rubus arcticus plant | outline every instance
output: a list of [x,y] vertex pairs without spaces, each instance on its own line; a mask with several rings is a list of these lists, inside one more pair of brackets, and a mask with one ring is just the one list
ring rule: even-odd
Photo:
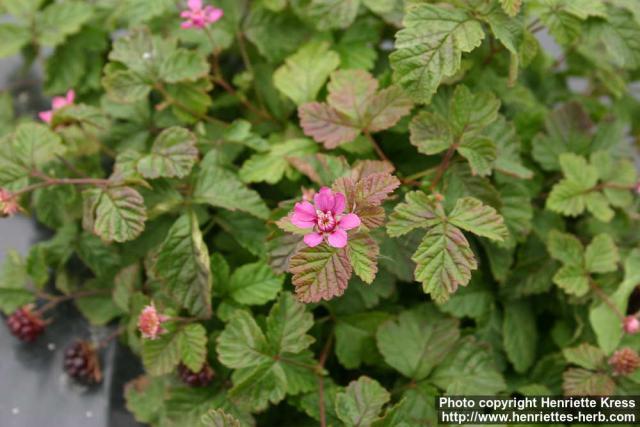
[[[42,73],[42,90],[53,99],[51,107],[14,117],[14,97],[27,82],[16,82],[0,95],[0,211],[4,217],[29,214],[52,233],[24,254],[9,252],[0,275],[0,305],[12,333],[24,341],[35,341],[51,321],[50,308],[70,300],[92,324],[113,326],[114,335],[140,357],[146,373],[126,386],[127,406],[138,421],[153,426],[436,426],[435,395],[639,395],[640,215],[635,157],[640,127],[640,29],[640,8],[635,0],[138,0],[104,1],[0,0],[0,11],[13,17],[0,23],[0,57],[22,54],[24,71],[36,66]],[[83,382],[99,382],[101,344],[80,341],[67,351],[66,370]]]

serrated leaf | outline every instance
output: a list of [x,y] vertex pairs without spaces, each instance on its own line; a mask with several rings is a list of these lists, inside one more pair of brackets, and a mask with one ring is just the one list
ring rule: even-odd
[[587,247],[585,253],[585,265],[587,270],[592,273],[606,273],[616,271],[619,258],[618,250],[611,236],[607,234],[598,234]]
[[483,204],[480,200],[469,197],[456,200],[456,205],[448,217],[448,221],[452,224],[467,231],[469,231],[477,235],[489,238],[493,240],[502,241],[508,236],[508,230],[504,223],[504,219],[497,212],[494,208]]
[[587,343],[583,343],[576,347],[562,349],[562,352],[565,358],[568,362],[590,370],[597,370],[602,366],[605,360],[605,354],[599,348]]
[[376,241],[370,236],[364,233],[360,233],[352,236],[348,239],[347,253],[352,267],[355,274],[359,277],[366,283],[371,284],[375,278],[378,271],[377,260],[379,255],[380,249]]
[[233,211],[238,210],[249,213],[259,218],[266,219],[269,214],[269,210],[258,193],[253,190],[246,187],[235,174],[216,165],[207,165],[201,169],[198,175],[193,195],[194,199],[198,202],[207,203],[215,207],[220,207]]
[[130,70],[116,70],[114,71],[108,70],[105,75],[102,82],[109,97],[115,101],[125,103],[133,103],[145,99],[151,91],[151,86],[136,73]]
[[485,176],[490,174],[492,170],[492,166],[497,157],[497,152],[495,144],[487,138],[480,138],[462,143],[457,149],[458,153],[466,159],[467,159],[474,175]]
[[206,76],[209,71],[209,64],[203,55],[195,51],[183,49],[177,49],[164,58],[159,67],[159,78],[170,83],[176,83],[182,81],[194,81]]
[[553,281],[566,292],[580,297],[585,295],[589,290],[589,278],[588,273],[582,266],[572,265],[565,265],[559,269],[553,277]]
[[457,290],[458,286],[466,286],[471,277],[471,271],[477,269],[477,262],[467,240],[461,231],[454,226],[444,223],[432,227],[427,233],[411,259],[416,263],[415,280],[422,282],[424,292],[430,294],[432,298],[438,302],[443,302],[447,300],[449,295]]
[[615,390],[615,383],[609,375],[599,372],[594,372],[580,368],[569,368],[563,375],[563,388],[565,396],[608,396],[613,394]]
[[524,373],[532,366],[536,359],[536,350],[538,339],[538,331],[536,325],[536,318],[531,308],[531,305],[523,301],[509,302],[504,306],[504,319],[502,327],[503,342],[506,354],[509,359],[518,373]]
[[315,102],[311,102],[300,106],[299,109],[300,122],[305,134],[311,136],[315,140],[324,144],[327,149],[333,149],[344,143],[353,141],[360,133],[360,129],[356,128],[347,117],[325,104]]
[[554,212],[573,217],[577,216],[584,212],[587,205],[587,199],[586,195],[591,187],[586,187],[584,183],[563,179],[553,187],[546,201],[546,208]]
[[405,202],[396,205],[393,212],[390,216],[390,220],[386,227],[390,237],[398,237],[408,233],[417,228],[428,228],[437,222],[439,217],[444,217],[444,212],[434,198],[423,192],[414,191],[409,193],[405,196]]
[[134,188],[121,186],[122,187],[109,187],[89,189],[84,192],[85,204],[85,216],[92,219],[85,225],[91,226],[90,230],[106,241],[124,242],[137,238],[144,230],[147,217],[146,210],[142,196]]
[[301,17],[308,21],[320,31],[332,29],[345,28],[352,24],[357,14],[360,2],[359,0],[314,0],[310,2],[302,2],[295,0],[293,3],[294,9]]
[[505,12],[506,13],[510,16],[513,17],[518,14],[522,5],[522,0],[500,0],[500,3]]
[[505,380],[495,366],[494,357],[471,338],[461,341],[455,352],[436,368],[431,377],[431,382],[446,391],[446,395],[494,395],[506,388]]
[[553,258],[569,265],[582,265],[584,261],[584,247],[578,238],[571,234],[560,232],[556,230],[551,230],[547,236],[547,247],[550,254]]
[[297,106],[307,102],[314,101],[318,93],[323,86],[332,71],[338,67],[340,60],[338,55],[329,49],[329,44],[325,42],[312,41],[303,46],[294,54],[286,59],[285,64],[275,71],[273,78],[276,88],[291,99]]
[[504,174],[523,179],[529,179],[533,176],[533,172],[522,164],[521,153],[521,142],[516,132],[515,126],[511,123],[506,121],[501,115],[498,119],[484,130],[484,135],[488,136],[496,145],[496,157],[494,165],[494,169]]
[[142,361],[146,371],[151,375],[158,376],[167,374],[173,371],[180,361],[181,356],[180,347],[181,335],[180,331],[172,331],[162,335],[154,340],[144,340],[142,348]]
[[316,340],[306,333],[313,325],[313,315],[307,311],[305,306],[297,301],[290,293],[286,292],[281,295],[278,301],[274,304],[269,313],[266,324],[267,338],[272,349],[276,354],[289,353],[299,353],[309,347]]
[[226,287],[229,294],[237,303],[248,305],[262,305],[275,298],[282,288],[284,277],[275,275],[270,268],[263,262],[259,261],[254,263],[244,265],[235,270],[230,278],[228,286]]
[[439,153],[450,147],[454,142],[452,131],[448,121],[438,113],[424,111],[414,116],[410,124],[410,141],[421,153],[431,155]]
[[171,178],[182,178],[188,175],[198,158],[198,150],[196,146],[196,138],[191,132],[184,128],[178,127],[170,127],[161,132],[155,140],[150,153],[142,157],[138,160],[137,167],[138,172],[144,177],[150,179],[154,179],[162,177]]
[[200,323],[193,323],[185,326],[181,329],[180,334],[179,346],[180,350],[180,358],[183,364],[193,372],[199,372],[206,361],[207,351],[207,331]]
[[[40,170],[48,163],[55,159],[59,155],[63,155],[66,150],[61,141],[60,137],[43,125],[34,123],[23,123],[17,127],[10,142],[4,142],[0,144],[5,147],[0,148],[0,164],[7,174],[15,173],[25,175],[35,169]],[[0,172],[0,184],[5,184],[11,181],[1,179],[5,175]]]
[[376,380],[363,376],[356,381],[351,381],[344,392],[339,392],[336,396],[335,407],[337,416],[348,426],[369,426],[379,414],[383,407],[390,399],[390,394]]
[[418,102],[424,103],[429,101],[444,78],[454,75],[460,67],[462,53],[471,51],[479,46],[485,36],[480,23],[460,9],[449,9],[429,4],[418,4],[408,10],[403,21],[404,28],[396,34],[396,51],[391,54],[390,59],[394,74],[394,79]]
[[207,414],[203,416],[201,421],[204,427],[241,427],[240,421],[231,415],[227,413],[220,409],[215,410],[210,410]]
[[451,99],[450,106],[451,123],[454,134],[459,135],[474,135],[492,123],[497,119],[500,106],[500,101],[490,92],[481,91],[479,92],[471,92],[466,85],[459,85],[456,88]]
[[332,299],[343,294],[348,284],[348,281],[352,274],[352,267],[345,248],[339,249],[333,248],[326,244],[322,244],[313,248],[305,247],[292,257],[289,263],[289,270],[293,275],[292,281],[296,289],[296,294],[299,300],[306,303]]
[[7,252],[0,271],[0,309],[6,314],[10,314],[20,307],[29,303],[35,300],[35,295],[31,292],[25,289],[28,279],[25,262],[22,258],[16,251],[11,250]]
[[208,250],[199,227],[196,216],[192,211],[183,215],[174,223],[160,247],[153,268],[154,273],[163,284],[167,292],[194,315],[207,317],[211,315],[211,274]]
[[388,320],[379,327],[376,336],[378,348],[383,356],[386,363],[407,377],[417,381],[426,378],[436,366],[444,360],[453,348],[460,336],[457,320],[440,316],[432,307],[423,307],[401,313],[396,320]]
[[263,332],[253,318],[248,312],[241,310],[237,310],[233,315],[224,330],[217,338],[217,348],[218,358],[223,365],[235,369],[255,366],[269,359],[265,353],[267,349],[267,343]]
[[291,168],[289,159],[291,158],[309,155],[317,152],[317,144],[308,139],[296,138],[271,146],[269,153],[256,153],[246,160],[239,172],[240,178],[245,182],[266,182],[270,184],[274,184],[280,181],[283,177]]
[[143,422],[148,423],[155,422],[161,415],[164,408],[165,392],[165,380],[162,378],[142,376],[128,382],[125,386],[124,393],[126,401],[126,407],[133,415],[138,422]]
[[35,25],[37,37],[40,43],[45,46],[54,46],[59,44],[64,41],[66,37],[78,31],[93,15],[93,8],[91,4],[77,1],[61,3],[53,3],[37,14],[35,21]]

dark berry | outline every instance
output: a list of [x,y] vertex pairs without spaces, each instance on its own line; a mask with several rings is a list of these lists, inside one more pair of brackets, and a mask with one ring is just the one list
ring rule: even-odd
[[97,353],[95,348],[90,342],[79,340],[65,350],[64,359],[64,368],[66,372],[70,377],[79,382],[84,384],[91,385],[100,383],[102,379],[102,375]]
[[178,370],[179,375],[182,381],[186,384],[192,387],[205,387],[209,385],[212,381],[215,375],[215,373],[209,364],[205,363],[205,364],[201,370],[197,372],[191,371],[189,368],[182,364],[179,365]]
[[41,335],[45,328],[46,324],[39,314],[32,311],[32,306],[28,305],[17,310],[7,318],[6,323],[11,333],[20,340],[27,342],[33,342]]

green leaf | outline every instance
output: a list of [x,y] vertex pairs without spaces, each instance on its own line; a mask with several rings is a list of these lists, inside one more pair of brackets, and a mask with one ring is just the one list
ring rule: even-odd
[[313,315],[307,311],[304,305],[296,301],[294,297],[289,293],[285,291],[280,297],[276,304],[274,304],[269,313],[266,324],[267,337],[271,348],[276,354],[291,353],[299,353],[308,348],[316,339],[306,334],[313,325]]
[[376,336],[378,347],[384,358],[385,362],[409,378],[418,381],[427,377],[435,367],[443,361],[452,350],[459,338],[458,322],[454,319],[440,316],[437,311],[427,305],[413,310],[402,312],[396,320],[388,320],[379,327]]
[[265,354],[267,347],[266,339],[262,331],[250,314],[242,310],[237,310],[231,318],[224,330],[217,339],[217,347],[218,357],[221,363],[226,366],[234,369],[252,367],[269,360],[269,356]]
[[87,190],[83,193],[85,201],[85,216],[89,219],[86,225],[88,229],[106,241],[124,242],[135,239],[143,232],[147,216],[143,198],[136,190],[130,187],[105,187]]
[[0,39],[4,40],[0,48],[0,58],[12,56],[20,52],[24,45],[28,43],[31,38],[31,34],[28,28],[18,25],[9,23],[0,24]]
[[552,257],[568,265],[582,265],[584,262],[584,249],[582,244],[578,238],[571,234],[560,232],[556,230],[553,230],[547,234],[547,247],[549,252]]
[[410,138],[411,144],[418,148],[420,152],[427,155],[431,155],[439,153],[450,147],[454,142],[454,137],[448,121],[438,113],[424,111],[414,116],[410,124]]
[[94,296],[88,296],[75,299],[74,303],[78,309],[91,324],[100,326],[105,325],[114,319],[123,314],[123,312],[115,303],[111,295],[96,295]]
[[566,292],[580,297],[585,295],[589,290],[589,276],[587,271],[582,266],[572,265],[565,265],[559,269],[553,278],[553,281]]
[[194,81],[207,76],[209,72],[209,65],[204,56],[195,51],[183,49],[177,49],[164,58],[159,68],[159,78],[170,83],[176,83],[182,81]]
[[516,131],[515,127],[512,123],[508,122],[500,115],[496,121],[484,129],[484,134],[495,143],[496,149],[496,159],[494,165],[494,169],[506,175],[513,176],[522,179],[531,179],[534,173],[522,164],[521,153],[521,142]]
[[308,139],[296,138],[271,146],[268,153],[258,153],[253,155],[245,161],[239,172],[239,176],[243,181],[248,183],[257,182],[265,182],[271,184],[279,183],[287,172],[292,171],[292,167],[290,165],[289,158],[297,157],[315,153],[317,150],[317,144]]
[[565,396],[605,396],[612,395],[616,388],[613,379],[605,373],[599,372],[593,372],[589,370],[578,368],[569,368],[563,375],[563,388]]
[[207,165],[201,169],[198,175],[193,195],[194,200],[200,203],[206,203],[216,207],[220,207],[233,211],[237,210],[249,213],[259,218],[266,219],[269,214],[269,210],[258,193],[246,187],[235,174],[220,167],[215,165]]
[[390,394],[376,381],[363,375],[357,381],[353,381],[346,387],[344,392],[339,392],[336,396],[335,407],[337,416],[348,426],[369,426],[379,414],[384,406],[390,399]]
[[227,289],[231,297],[238,303],[248,305],[262,305],[275,298],[282,288],[284,277],[280,276],[274,274],[268,265],[261,261],[244,265],[235,270],[230,279]]
[[359,367],[364,363],[370,363],[379,358],[376,346],[375,335],[379,325],[389,318],[389,314],[382,312],[370,312],[360,313],[342,316],[339,316],[336,322],[335,330],[336,348],[335,353],[341,365],[348,369],[355,369]]
[[313,248],[305,247],[290,259],[289,270],[293,275],[292,281],[296,289],[296,295],[301,302],[318,302],[322,300],[329,300],[344,293],[352,273],[352,267],[346,249],[335,249],[326,244],[322,244]]
[[513,17],[518,14],[522,5],[522,0],[500,0],[500,3],[505,12],[510,16]]
[[611,236],[607,234],[598,234],[586,248],[585,257],[585,265],[587,270],[591,273],[606,273],[616,271],[619,260],[618,250]]
[[474,175],[485,176],[490,174],[492,170],[492,166],[497,157],[497,150],[495,144],[490,140],[486,138],[481,138],[465,142],[460,145],[457,150],[459,154],[468,160]]
[[502,332],[505,351],[509,359],[518,373],[524,373],[533,365],[536,360],[536,350],[538,339],[538,330],[536,326],[536,318],[530,304],[524,301],[511,301],[504,305],[504,318],[502,328]]
[[394,78],[413,98],[416,102],[427,103],[444,78],[452,76],[460,69],[462,52],[469,52],[479,46],[484,37],[481,24],[464,11],[457,9],[449,9],[429,4],[418,4],[408,10],[403,21],[404,28],[396,34],[396,51],[391,54],[390,59],[394,74]]
[[146,423],[155,422],[161,415],[164,408],[165,394],[165,380],[162,378],[142,376],[127,383],[124,390],[126,402],[126,407],[134,416],[136,421]]
[[292,5],[296,13],[316,27],[318,31],[323,31],[331,29],[343,29],[352,24],[357,14],[360,0],[314,0],[310,2],[298,0],[293,0]]
[[494,357],[471,338],[468,338],[461,342],[454,354],[437,367],[431,377],[431,382],[446,391],[447,395],[494,395],[506,388],[505,381],[495,366]]
[[181,330],[166,333],[153,340],[143,340],[142,355],[142,360],[145,370],[151,375],[156,376],[165,375],[172,372],[179,363],[181,359]]
[[291,99],[297,106],[314,100],[331,72],[338,67],[340,60],[338,55],[329,49],[329,44],[325,42],[313,41],[303,46],[293,55],[287,58],[284,65],[276,70],[273,77],[276,88]]
[[82,26],[93,16],[93,9],[92,5],[78,1],[71,1],[63,3],[53,3],[36,15],[35,25],[38,41],[45,46],[55,46],[63,42],[66,37],[79,31]]
[[28,281],[28,277],[25,263],[21,256],[15,251],[12,250],[7,252],[4,262],[0,271],[0,309],[6,314],[10,314],[19,308],[35,300],[35,295],[31,292],[24,288]]
[[220,409],[215,410],[210,410],[207,414],[202,417],[202,424],[206,427],[241,427],[240,421],[231,415],[226,413]]
[[587,343],[583,343],[576,347],[563,349],[562,352],[565,358],[568,362],[586,369],[593,370],[597,370],[602,367],[602,366],[605,361],[605,354],[599,348]]
[[355,274],[359,277],[366,283],[371,284],[375,278],[378,271],[377,260],[379,255],[380,249],[376,241],[371,237],[363,232],[349,237],[347,249],[347,253],[352,267]]
[[102,81],[108,96],[116,102],[131,103],[146,99],[151,90],[151,86],[136,73],[130,70],[111,70],[107,68],[105,76]]
[[477,269],[477,262],[467,240],[462,232],[454,226],[445,223],[441,223],[430,229],[424,237],[420,245],[411,259],[416,263],[415,280],[422,282],[424,292],[430,294],[433,299],[438,302],[443,302],[447,300],[449,295],[457,290],[458,286],[466,286],[471,278],[471,271]]
[[429,196],[423,192],[414,191],[409,193],[405,196],[405,202],[396,205],[393,212],[390,216],[390,220],[387,226],[387,231],[391,237],[398,237],[406,234],[417,228],[427,228],[432,226],[438,222],[440,218],[444,216],[444,212],[433,196]]
[[[23,123],[18,126],[10,142],[0,143],[3,147],[0,150],[0,165],[2,169],[6,168],[5,174],[16,174],[17,176],[24,175],[35,169],[40,170],[48,163],[55,159],[59,155],[63,155],[66,150],[59,136],[54,133],[47,127],[41,124],[29,123]],[[1,180],[0,184],[5,184],[10,181]],[[5,175],[0,171],[0,179]]]
[[577,216],[584,212],[587,205],[587,199],[586,195],[591,188],[582,183],[565,179],[554,185],[546,201],[546,208],[554,212],[573,217]]
[[480,200],[470,197],[467,197],[457,200],[453,211],[449,214],[448,221],[452,224],[467,231],[469,231],[477,235],[489,238],[493,240],[502,241],[507,237],[508,231],[504,223],[504,219],[497,212],[494,208],[483,204]]
[[180,358],[183,364],[193,372],[199,372],[202,368],[206,360],[207,352],[207,331],[200,323],[193,323],[184,326],[180,332],[179,348],[180,350]]
[[453,131],[455,135],[475,135],[480,131],[492,123],[497,119],[500,106],[500,102],[491,92],[471,92],[465,85],[458,85],[455,90],[450,105],[451,123]]
[[208,250],[199,227],[196,216],[192,211],[183,215],[174,223],[160,247],[153,268],[154,274],[160,279],[168,293],[182,306],[186,308],[194,315],[207,317],[211,315],[211,275]]
[[150,154],[144,156],[137,162],[137,170],[144,178],[155,179],[160,177],[173,178],[182,178],[186,176],[190,173],[193,166],[198,159],[198,150],[196,146],[196,138],[191,132],[184,128],[178,127],[171,127],[161,132],[155,140],[151,150]]

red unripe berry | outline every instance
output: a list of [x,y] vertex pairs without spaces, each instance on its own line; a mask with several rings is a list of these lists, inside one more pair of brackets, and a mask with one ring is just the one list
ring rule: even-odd
[[72,378],[82,384],[91,385],[100,383],[102,379],[102,375],[98,355],[95,347],[90,342],[79,340],[65,350],[64,359],[64,368],[66,373]]
[[209,385],[212,381],[215,375],[215,373],[209,364],[205,363],[200,371],[196,372],[192,371],[184,365],[180,364],[178,368],[178,373],[182,381],[186,384],[192,387],[205,387]]
[[27,305],[17,310],[6,319],[6,323],[12,335],[25,342],[33,342],[42,334],[45,328],[46,324],[39,314],[32,311],[32,305]]

